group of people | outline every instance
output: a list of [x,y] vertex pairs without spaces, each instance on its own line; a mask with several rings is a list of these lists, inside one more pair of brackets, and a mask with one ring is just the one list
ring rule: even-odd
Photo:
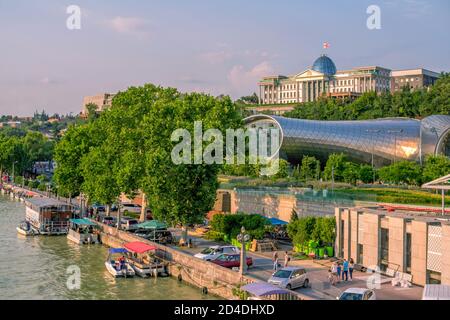
[[350,260],[348,260],[344,259],[343,262],[339,261],[340,262],[333,262],[333,263],[329,271],[329,275],[330,281],[333,285],[341,281],[352,281],[353,279],[354,260],[351,257]]
[[[274,251],[272,259],[273,265],[273,269],[274,271],[278,270],[279,266],[280,266],[279,261],[278,251]],[[283,267],[287,267],[291,259],[290,255],[289,255],[288,251],[285,251],[284,259],[284,263]]]

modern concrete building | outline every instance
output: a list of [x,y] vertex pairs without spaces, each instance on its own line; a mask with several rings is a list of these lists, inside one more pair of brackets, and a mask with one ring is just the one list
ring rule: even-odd
[[425,88],[435,84],[434,83],[440,78],[440,74],[435,72],[424,69],[411,69],[407,70],[400,70],[392,71],[391,88],[391,92],[401,91],[404,87],[408,87],[413,90]]
[[410,276],[413,283],[420,285],[436,283],[450,284],[450,210],[446,216],[441,216],[437,213],[432,213],[403,210],[395,210],[391,208],[379,206],[375,207],[335,208],[336,224],[336,252],[338,257],[348,259],[352,258],[356,263],[373,270],[377,267],[384,273],[392,275],[396,271]]
[[328,56],[322,55],[316,60],[311,68],[297,74],[290,76],[277,75],[264,77],[258,84],[259,90],[260,104],[281,104],[298,103],[314,101],[319,97],[325,95],[339,97],[347,97],[354,98],[365,92],[373,91],[376,92],[385,92],[390,90],[390,76],[391,72],[389,69],[376,66],[361,67],[342,71],[337,71],[335,64]]
[[97,112],[100,112],[107,108],[111,106],[113,97],[116,95],[114,94],[104,93],[96,95],[83,97],[83,100],[82,115],[87,115],[88,111],[86,107],[89,104],[93,104],[97,105]]
[[304,155],[314,156],[324,163],[332,153],[344,153],[350,160],[361,163],[372,163],[376,166],[388,165],[399,160],[406,160],[422,162],[426,155],[442,154],[450,156],[450,116],[442,115],[429,116],[421,120],[402,118],[396,118],[355,121],[319,121],[287,118],[278,116],[261,115],[249,116],[244,120],[248,128],[262,129],[266,128],[279,129],[281,140],[280,156],[292,163],[298,163]]

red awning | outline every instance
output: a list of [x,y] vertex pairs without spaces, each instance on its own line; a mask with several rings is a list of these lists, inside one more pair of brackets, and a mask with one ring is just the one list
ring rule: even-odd
[[125,248],[129,251],[136,253],[144,253],[148,251],[155,250],[157,249],[157,247],[146,244],[142,242],[137,241],[135,242],[131,242],[124,245]]

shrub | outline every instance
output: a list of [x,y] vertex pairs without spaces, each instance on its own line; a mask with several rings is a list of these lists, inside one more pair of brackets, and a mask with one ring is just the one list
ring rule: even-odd
[[269,223],[265,217],[255,214],[230,214],[226,215],[220,214],[216,214],[213,218],[210,224],[211,226],[211,231],[218,233],[223,234],[222,239],[223,239],[225,235],[228,239],[235,239],[240,232],[243,225],[246,230],[251,237],[255,239],[261,239],[263,238],[266,227]]

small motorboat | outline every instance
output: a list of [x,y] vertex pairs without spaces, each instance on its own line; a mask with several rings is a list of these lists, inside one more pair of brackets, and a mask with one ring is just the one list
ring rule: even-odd
[[137,275],[144,278],[152,276],[157,276],[159,275],[164,276],[166,275],[164,263],[158,258],[154,254],[158,247],[141,242],[137,241],[135,242],[131,242],[124,245],[125,249],[129,252],[127,256],[127,261],[132,267]]
[[99,234],[99,227],[93,222],[88,219],[69,219],[69,229],[67,237],[70,240],[78,244],[96,244],[100,243]]
[[16,228],[17,232],[22,235],[27,236],[34,236],[39,234],[39,232],[33,228],[29,222],[27,221],[22,221]]
[[[107,260],[105,262],[105,266],[109,273],[115,277],[132,277],[136,274],[134,270],[126,260],[123,255],[127,253],[127,250],[123,248],[110,248]],[[122,257],[115,259],[112,257],[116,254],[122,254]]]

